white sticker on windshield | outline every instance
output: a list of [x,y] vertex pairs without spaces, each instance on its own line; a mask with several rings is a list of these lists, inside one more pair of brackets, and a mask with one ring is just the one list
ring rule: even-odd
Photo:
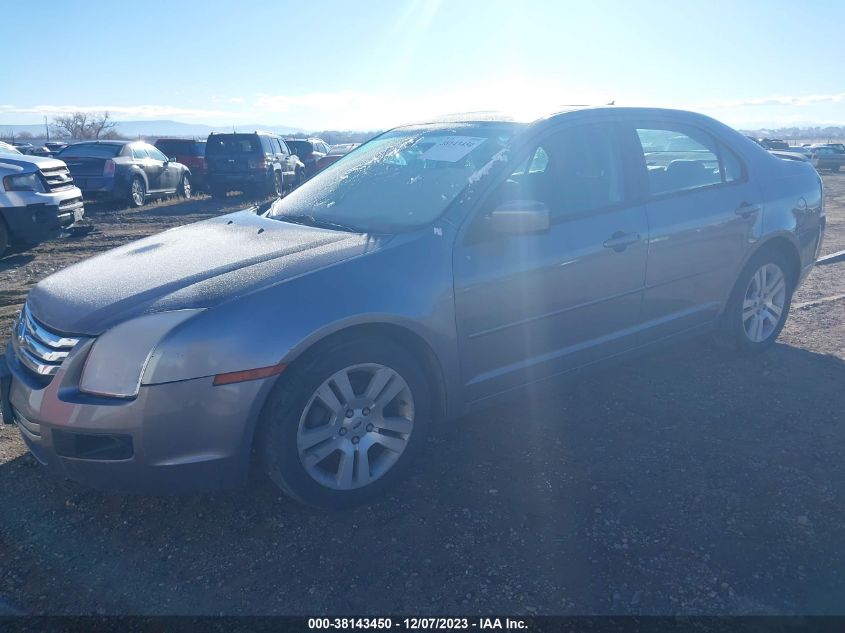
[[440,138],[437,142],[422,154],[420,158],[427,160],[455,162],[461,159],[474,149],[488,139],[484,137],[449,136]]

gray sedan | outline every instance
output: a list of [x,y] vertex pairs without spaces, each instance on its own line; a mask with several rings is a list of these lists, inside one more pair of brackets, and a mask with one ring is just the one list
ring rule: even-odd
[[48,277],[31,291],[7,348],[3,420],[15,422],[36,459],[62,475],[99,487],[177,490],[229,486],[244,482],[254,460],[284,492],[308,504],[335,507],[358,503],[388,488],[411,469],[434,419],[449,420],[551,379],[696,335],[714,332],[745,352],[758,352],[773,344],[787,318],[793,291],[815,263],[825,224],[821,179],[809,163],[780,160],[733,130],[709,118],[685,111],[613,108],[572,110],[526,124],[488,116],[394,128],[356,149],[287,196],[270,204],[172,230],[101,254]]

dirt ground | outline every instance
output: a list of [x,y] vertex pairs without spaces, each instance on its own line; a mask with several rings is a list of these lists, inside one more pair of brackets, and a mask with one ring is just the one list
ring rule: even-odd
[[[601,373],[547,389],[445,425],[432,439],[417,473],[398,490],[369,506],[343,513],[317,512],[291,503],[260,478],[247,489],[219,494],[164,497],[106,494],[52,478],[27,454],[15,428],[0,425],[0,613],[65,614],[502,614],[844,614],[845,605],[845,300],[816,301],[845,293],[845,262],[817,268],[793,299],[797,304],[776,347],[758,358],[744,358],[724,352],[705,339]],[[64,266],[126,241],[222,212],[224,205],[200,199],[159,203],[138,211],[89,210],[95,229],[89,234],[50,242],[0,260],[0,339],[4,340],[29,287]],[[824,253],[845,249],[845,174],[825,175],[829,221]],[[230,198],[224,207],[235,208],[243,202]]]

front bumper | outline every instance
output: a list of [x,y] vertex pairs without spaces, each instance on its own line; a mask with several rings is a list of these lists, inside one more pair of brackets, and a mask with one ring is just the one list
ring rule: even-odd
[[247,479],[252,434],[264,397],[271,386],[270,379],[213,387],[211,377],[141,387],[139,395],[131,401],[90,396],[77,390],[79,377],[92,340],[79,343],[65,361],[57,374],[46,384],[38,380],[17,361],[10,342],[5,353],[9,372],[7,409],[33,456],[55,474],[98,489],[152,492],[178,492],[223,489],[243,484]]
[[0,213],[5,221],[15,242],[27,244],[36,244],[57,235],[61,230],[69,227],[84,217],[84,206],[81,192],[77,189],[73,192],[61,192],[66,195],[48,194],[32,194],[32,199],[18,206],[0,208]]

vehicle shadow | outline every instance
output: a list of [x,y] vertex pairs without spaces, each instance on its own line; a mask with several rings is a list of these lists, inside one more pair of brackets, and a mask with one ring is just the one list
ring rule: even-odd
[[25,265],[31,262],[35,259],[34,255],[23,252],[16,252],[12,250],[4,256],[0,257],[0,272],[12,270]]
[[845,563],[843,520],[845,429],[843,423],[845,361],[781,344],[764,355],[750,358],[728,355],[702,340],[607,371],[548,386],[438,428],[409,482],[368,506],[344,512],[316,511],[288,501],[264,479],[256,478],[248,489],[216,494],[160,497],[100,493],[52,478],[27,455],[0,466],[0,556],[14,571],[0,591],[27,612],[67,613],[386,614],[500,613],[557,614],[655,613],[659,614],[842,613],[845,579],[839,573]]

